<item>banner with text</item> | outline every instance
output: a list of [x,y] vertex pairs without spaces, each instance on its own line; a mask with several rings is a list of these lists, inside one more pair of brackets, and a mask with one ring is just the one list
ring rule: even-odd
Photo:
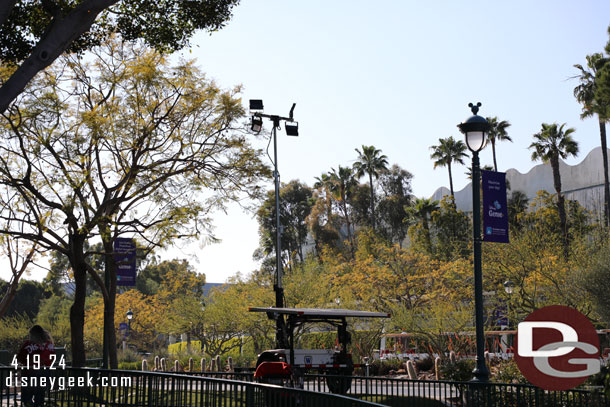
[[505,243],[509,243],[509,232],[505,173],[483,170],[481,171],[483,199],[483,241],[492,242]]
[[116,238],[113,245],[114,251],[114,259],[117,265],[116,276],[117,274],[117,286],[136,286],[136,247],[134,241],[129,238]]

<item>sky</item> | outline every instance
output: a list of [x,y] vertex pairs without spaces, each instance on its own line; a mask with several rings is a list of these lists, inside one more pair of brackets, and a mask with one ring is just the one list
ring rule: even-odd
[[[299,124],[299,138],[287,137],[283,129],[278,132],[278,162],[282,183],[297,179],[312,186],[314,178],[334,167],[352,165],[362,145],[373,145],[386,155],[390,164],[397,164],[414,175],[412,186],[415,197],[430,197],[439,186],[448,186],[447,168],[433,169],[430,146],[449,136],[463,139],[456,126],[470,115],[468,103],[482,102],[479,115],[510,121],[512,142],[497,145],[498,171],[514,168],[525,174],[534,164],[528,147],[543,123],[562,122],[576,129],[574,137],[580,144],[580,156],[566,160],[574,166],[601,142],[596,119],[580,120],[581,107],[573,97],[577,71],[573,64],[586,64],[585,55],[602,51],[609,38],[610,2],[606,0],[468,1],[346,1],[241,0],[227,26],[216,33],[197,33],[181,56],[196,59],[199,66],[223,88],[243,85],[242,99],[246,107],[249,99],[263,99],[266,113],[287,116],[292,103],[296,103],[295,118]],[[193,244],[161,254],[165,258],[186,258],[211,282],[223,282],[237,271],[246,274],[258,267],[251,255],[258,246],[258,227],[253,215],[234,205],[213,218],[220,244]],[[467,185],[466,166],[457,166],[453,171],[456,191]],[[481,165],[492,164],[490,146],[481,153]]]

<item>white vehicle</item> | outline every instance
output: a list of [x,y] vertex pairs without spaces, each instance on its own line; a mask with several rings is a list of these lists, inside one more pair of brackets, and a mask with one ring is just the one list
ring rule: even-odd
[[[313,371],[328,375],[326,380],[329,390],[334,393],[345,394],[351,385],[351,377],[354,367],[351,355],[348,351],[348,346],[351,341],[351,335],[347,330],[346,318],[350,317],[365,318],[387,318],[390,314],[384,313],[338,309],[284,308],[267,307],[269,308],[250,308],[250,312],[266,312],[269,318],[276,321],[281,318],[284,322],[283,338],[278,338],[278,342],[289,345],[262,352],[258,357],[256,367],[255,378],[262,382],[303,388],[303,376],[306,372]],[[306,323],[322,323],[337,327],[338,341],[340,345],[339,350],[309,349],[294,349],[294,329]]]

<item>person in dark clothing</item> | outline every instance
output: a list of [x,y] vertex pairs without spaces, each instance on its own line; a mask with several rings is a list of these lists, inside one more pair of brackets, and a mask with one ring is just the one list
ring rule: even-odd
[[23,343],[16,359],[23,365],[30,368],[22,370],[22,377],[29,377],[28,386],[22,386],[21,398],[23,406],[30,407],[38,407],[43,406],[46,387],[38,386],[29,386],[31,378],[38,378],[45,374],[44,367],[49,367],[52,362],[52,357],[55,353],[54,345],[50,334],[39,325],[34,325],[29,332],[29,338]]

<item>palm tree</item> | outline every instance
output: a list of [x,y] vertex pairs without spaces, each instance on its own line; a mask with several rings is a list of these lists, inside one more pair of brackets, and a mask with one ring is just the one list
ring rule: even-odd
[[354,255],[354,245],[352,229],[347,203],[352,190],[357,184],[357,182],[353,175],[352,168],[339,166],[337,171],[332,167],[329,176],[332,182],[331,191],[334,195],[337,201],[339,201],[341,210],[346,224],[348,237],[350,244],[350,249],[353,258]]
[[558,127],[557,123],[549,124],[543,123],[540,132],[533,135],[535,141],[528,147],[534,150],[531,157],[533,161],[541,160],[545,163],[550,163],[553,172],[554,186],[558,198],[557,202],[561,228],[563,236],[564,254],[567,259],[568,253],[568,243],[567,222],[564,202],[564,198],[561,192],[561,179],[559,169],[559,158],[565,159],[569,156],[576,156],[578,153],[578,144],[571,136],[575,129],[569,128],[564,130],[565,123]]
[[606,131],[605,122],[609,120],[607,116],[607,110],[603,108],[595,96],[597,88],[596,81],[598,78],[598,74],[604,66],[610,59],[605,57],[600,53],[591,54],[586,56],[587,62],[587,69],[578,63],[573,66],[581,72],[578,76],[572,77],[580,79],[580,84],[574,88],[574,95],[578,102],[583,105],[581,119],[597,115],[599,124],[601,143],[604,172],[604,221],[607,227],[610,223],[610,186]]
[[467,157],[466,150],[466,146],[462,140],[456,140],[451,136],[445,139],[439,139],[439,145],[430,147],[433,151],[430,158],[434,159],[434,168],[446,166],[448,167],[450,187],[451,197],[452,201],[455,202],[451,166],[455,162],[464,165],[463,159]]
[[516,229],[520,228],[519,218],[518,220],[519,215],[525,213],[529,204],[529,200],[524,192],[516,190],[512,192],[511,196],[508,200],[507,204],[508,212],[509,224]]
[[373,177],[378,178],[381,172],[387,170],[388,163],[386,155],[381,154],[381,150],[376,149],[374,146],[366,146],[362,145],[362,151],[355,149],[355,150],[359,155],[358,160],[354,163],[353,167],[355,175],[358,179],[368,173],[371,198],[371,217],[373,230],[375,230],[375,198],[373,184]]
[[488,117],[486,119],[490,126],[488,133],[488,138],[491,143],[492,147],[493,162],[494,166],[493,167],[494,171],[498,172],[497,166],[495,145],[496,141],[513,141],[507,134],[506,129],[512,125],[509,122],[504,120],[500,121],[499,122],[497,117]]
[[431,238],[429,224],[429,219],[432,213],[433,212],[438,209],[439,201],[434,201],[429,198],[417,198],[412,206],[405,208],[410,217],[417,219],[422,222],[422,227],[424,231],[426,248],[430,254],[432,250]]

